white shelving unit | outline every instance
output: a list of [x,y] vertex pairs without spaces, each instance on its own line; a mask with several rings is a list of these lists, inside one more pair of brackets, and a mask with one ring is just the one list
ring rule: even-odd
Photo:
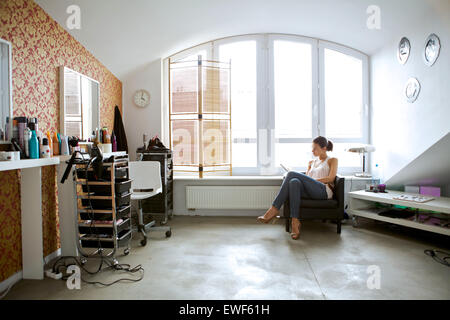
[[57,157],[52,158],[31,159],[12,161],[4,161],[0,162],[0,171],[17,170],[21,170],[21,219],[22,241],[22,253],[23,279],[43,279],[44,275],[43,252],[42,217],[42,203],[41,166],[58,165],[61,160]]
[[433,200],[423,203],[393,199],[394,196],[405,194],[410,195],[414,194],[392,190],[387,190],[387,193],[374,193],[361,190],[359,191],[349,192],[349,196],[350,200],[348,212],[353,216],[355,226],[357,223],[357,217],[362,217],[391,223],[404,226],[446,235],[450,235],[450,228],[446,228],[433,225],[429,225],[412,220],[397,218],[393,218],[377,215],[382,211],[386,210],[386,208],[375,208],[375,202],[386,204],[405,206],[413,208],[429,210],[435,211],[446,214],[450,214],[450,198],[442,197],[438,197]]

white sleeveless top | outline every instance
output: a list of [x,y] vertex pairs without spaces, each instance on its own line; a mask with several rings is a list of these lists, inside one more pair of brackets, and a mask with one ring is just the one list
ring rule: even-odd
[[[329,156],[327,156],[327,158],[323,161],[322,161],[318,158],[314,160],[311,164],[311,166],[310,170],[307,175],[315,179],[323,178],[329,175],[330,168],[328,164]],[[324,184],[326,185],[326,190],[328,198],[329,199],[333,198],[333,193],[331,189],[328,184]]]

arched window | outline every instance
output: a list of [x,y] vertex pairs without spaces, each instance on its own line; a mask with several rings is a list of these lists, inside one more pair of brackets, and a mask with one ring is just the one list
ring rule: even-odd
[[196,59],[200,55],[205,59],[231,62],[231,94],[232,158],[233,174],[281,174],[280,162],[298,170],[305,170],[308,162],[311,158],[311,140],[320,134],[332,140],[336,149],[331,154],[339,158],[339,173],[348,173],[360,170],[361,164],[358,156],[343,150],[360,143],[368,143],[369,116],[368,103],[368,59],[366,55],[356,50],[330,42],[299,36],[275,34],[259,34],[230,37],[209,42],[173,55],[169,59],[173,61]]

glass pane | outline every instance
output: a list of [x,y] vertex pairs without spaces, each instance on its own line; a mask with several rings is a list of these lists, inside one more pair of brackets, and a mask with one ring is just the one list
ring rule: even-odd
[[206,66],[202,68],[203,92],[202,99],[203,97],[203,113],[229,113],[229,104],[230,96],[229,85],[230,81],[229,77],[230,71],[227,64],[223,66],[217,64],[214,66],[208,67]]
[[230,120],[203,120],[203,163],[206,167],[208,165],[229,164],[230,162]]
[[292,168],[295,167],[307,167],[310,160],[313,159],[312,148],[312,143],[275,143],[275,166],[278,167],[282,162],[282,164]]
[[308,138],[312,136],[312,66],[311,45],[309,44],[282,40],[274,40],[274,84],[275,90],[274,94],[275,100],[275,138]]
[[233,143],[232,156],[232,163],[233,167],[257,167],[257,148],[256,143]]
[[257,82],[256,61],[256,40],[250,40],[248,41],[242,41],[225,44],[219,46],[219,60],[223,62],[229,62],[231,59],[231,103],[232,125],[232,138],[256,138],[256,126],[257,120],[256,111],[257,95],[256,86]]
[[80,79],[80,75],[76,73],[66,70],[64,74],[64,91],[66,106],[65,115],[70,117],[71,116],[76,116],[81,117],[81,102],[80,95],[81,97]]
[[172,120],[172,131],[171,135],[172,145],[174,160],[174,165],[198,165],[199,161],[198,154],[198,120]]
[[69,136],[74,136],[80,138],[82,137],[81,126],[81,121],[66,121],[65,123],[66,131],[66,135]]
[[172,68],[173,64],[171,67],[171,112],[174,113],[198,112],[198,95],[197,91],[198,85],[198,66],[182,67],[176,67]]
[[360,146],[360,144],[356,143],[334,143],[333,147],[333,151],[328,153],[330,157],[336,157],[338,160],[338,173],[340,168],[345,167],[362,167],[362,159],[359,154],[345,151],[345,149]]
[[325,126],[326,136],[331,137],[362,137],[362,114],[363,96],[362,77],[363,73],[362,68],[362,61],[351,56],[329,49],[324,49],[325,99]]

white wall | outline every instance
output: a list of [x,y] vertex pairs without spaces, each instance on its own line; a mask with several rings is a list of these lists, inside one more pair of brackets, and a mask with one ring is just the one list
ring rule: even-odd
[[[143,145],[143,134],[146,133],[149,139],[155,135],[161,136],[162,120],[161,114],[162,110],[162,59],[154,61],[130,74],[123,79],[123,89],[124,123],[128,143],[130,158],[135,160],[135,152],[137,148]],[[141,108],[134,105],[133,98],[135,91],[140,89],[144,89],[148,91],[151,97],[150,104],[146,108]]]
[[[396,31],[392,33],[393,40],[380,51],[372,55],[370,59],[371,75],[371,99],[372,113],[371,132],[372,142],[377,149],[372,155],[371,168],[376,171],[374,167],[378,162],[383,180],[387,180],[450,131],[450,2],[446,1],[441,1],[428,11],[424,12],[421,19],[412,19],[408,25],[399,25]],[[430,33],[435,33],[440,37],[441,45],[440,55],[436,63],[431,67],[425,65],[422,57],[425,41]],[[415,103],[409,104],[404,97],[404,88],[408,77],[416,77],[421,84],[421,92]],[[411,45],[411,53],[409,59],[405,65],[399,65],[396,55],[398,42],[403,36],[409,37]]]

